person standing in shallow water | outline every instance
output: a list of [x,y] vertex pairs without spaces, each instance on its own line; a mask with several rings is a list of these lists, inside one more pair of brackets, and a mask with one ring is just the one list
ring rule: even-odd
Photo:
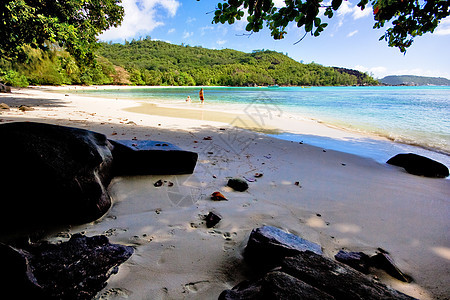
[[199,97],[202,104],[204,101],[204,97],[203,88],[201,88],[201,90],[199,92]]

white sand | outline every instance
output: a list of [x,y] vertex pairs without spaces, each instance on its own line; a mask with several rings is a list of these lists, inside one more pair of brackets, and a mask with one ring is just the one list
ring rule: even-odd
[[[383,282],[403,292],[421,299],[444,299],[450,295],[450,205],[450,181],[443,179],[429,179],[408,174],[398,168],[353,155],[272,138],[254,132],[236,128],[228,124],[249,119],[230,113],[225,121],[216,113],[204,111],[205,120],[196,120],[173,108],[173,118],[160,111],[161,116],[138,113],[136,109],[140,104],[130,100],[101,99],[51,93],[36,88],[17,90],[12,94],[0,94],[0,101],[12,106],[12,110],[1,112],[0,121],[36,121],[84,128],[103,133],[112,139],[149,139],[170,142],[184,149],[199,152],[199,160],[193,175],[123,177],[115,178],[110,187],[114,205],[100,221],[68,229],[68,233],[83,232],[89,236],[106,233],[112,242],[135,246],[135,254],[119,268],[119,273],[111,277],[106,288],[98,296],[103,299],[216,299],[222,290],[230,288],[244,279],[249,274],[242,259],[242,253],[251,229],[267,224],[279,227],[321,245],[326,256],[332,257],[341,249],[373,254],[379,246],[388,251],[399,267],[414,278],[414,283],[406,284],[381,273],[377,274]],[[313,135],[347,137],[350,133],[326,127],[314,122],[305,121],[299,128]],[[257,172],[265,175],[250,184],[249,190],[242,193],[233,191],[225,186],[228,177],[252,177]],[[220,214],[223,219],[214,229],[207,229],[202,219],[210,210]],[[220,190],[230,200],[219,202],[210,200],[210,193]],[[283,126],[273,120],[259,130],[270,131]],[[154,187],[153,183],[160,179],[171,181],[175,186]],[[35,111],[21,112],[16,108],[21,104],[33,106]],[[65,240],[64,234],[57,234],[50,240]],[[353,141],[364,137],[352,134]],[[213,140],[202,140],[209,135]]]

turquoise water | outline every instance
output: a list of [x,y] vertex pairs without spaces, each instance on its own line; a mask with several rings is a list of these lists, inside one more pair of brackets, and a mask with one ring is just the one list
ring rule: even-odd
[[[270,88],[264,87],[246,88],[224,87],[205,87],[205,100],[210,108],[220,109],[226,103],[228,109],[246,111],[249,107],[270,113],[293,116],[319,120],[325,123],[347,129],[364,133],[386,137],[395,142],[417,146],[439,152],[447,156],[450,154],[450,87],[441,87],[432,86],[428,87],[290,87]],[[179,87],[177,88],[139,88],[120,90],[87,90],[78,92],[101,96],[140,99],[158,103],[175,104],[182,103],[189,94],[194,102],[198,101],[198,95],[199,87]]]

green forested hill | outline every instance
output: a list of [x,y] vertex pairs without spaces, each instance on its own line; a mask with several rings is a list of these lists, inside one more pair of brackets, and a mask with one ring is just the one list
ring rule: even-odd
[[428,77],[408,75],[390,75],[392,76],[387,76],[380,80],[383,84],[392,85],[431,85],[450,86],[450,80],[440,77]]
[[241,86],[268,85],[318,86],[323,85],[368,85],[379,84],[372,77],[355,70],[331,67],[325,67],[315,63],[305,64],[300,63],[281,53],[268,50],[255,50],[251,54],[229,49],[215,50],[185,45],[175,45],[160,41],[153,41],[149,38],[143,40],[128,42],[124,44],[100,43],[96,55],[96,63],[89,67],[77,65],[75,59],[67,52],[55,45],[50,46],[48,50],[34,49],[30,47],[25,48],[26,59],[22,62],[6,57],[0,57],[0,82],[15,86],[43,85],[82,84],[88,85],[97,84],[153,85],[179,86],[200,85]]
[[344,85],[367,84],[379,84],[374,79],[367,75],[356,71],[359,77],[344,71],[330,67],[325,67],[314,63],[308,64],[302,64],[280,53],[268,50],[259,50],[247,53],[229,49],[219,50],[206,49],[201,47],[193,47],[186,45],[175,45],[160,41],[153,41],[148,39],[122,44],[112,44],[102,43],[98,54],[114,64],[127,70],[130,76],[130,81],[136,84],[157,85],[213,85],[236,86],[261,85]]

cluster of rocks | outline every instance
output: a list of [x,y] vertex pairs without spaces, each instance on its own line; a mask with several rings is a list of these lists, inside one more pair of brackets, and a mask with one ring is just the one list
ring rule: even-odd
[[222,292],[218,300],[257,299],[415,299],[409,296],[388,287],[379,282],[372,280],[362,273],[340,262],[324,257],[320,246],[304,239],[271,226],[263,226],[252,231],[244,255],[245,260],[259,276],[255,279],[242,282],[233,288]]
[[[34,111],[34,108],[30,106],[24,105],[20,105],[17,109],[23,112],[28,111]],[[5,103],[0,103],[0,111],[9,111],[11,109],[9,105]]]
[[[184,151],[168,143],[149,141],[111,141],[102,134],[82,129],[31,122],[18,122],[0,125],[2,171],[0,175],[0,181],[3,187],[7,189],[2,195],[2,209],[0,213],[0,240],[9,244],[0,243],[0,262],[4,276],[1,282],[2,293],[17,298],[74,299],[90,299],[106,285],[106,280],[117,271],[118,266],[130,257],[134,251],[132,247],[110,244],[106,236],[86,237],[78,234],[72,236],[68,242],[58,244],[42,243],[21,243],[22,237],[63,224],[80,224],[96,220],[105,214],[112,204],[107,189],[112,178],[119,175],[164,174],[185,174],[193,172],[198,157],[197,153]],[[2,109],[10,108],[2,105]]]

